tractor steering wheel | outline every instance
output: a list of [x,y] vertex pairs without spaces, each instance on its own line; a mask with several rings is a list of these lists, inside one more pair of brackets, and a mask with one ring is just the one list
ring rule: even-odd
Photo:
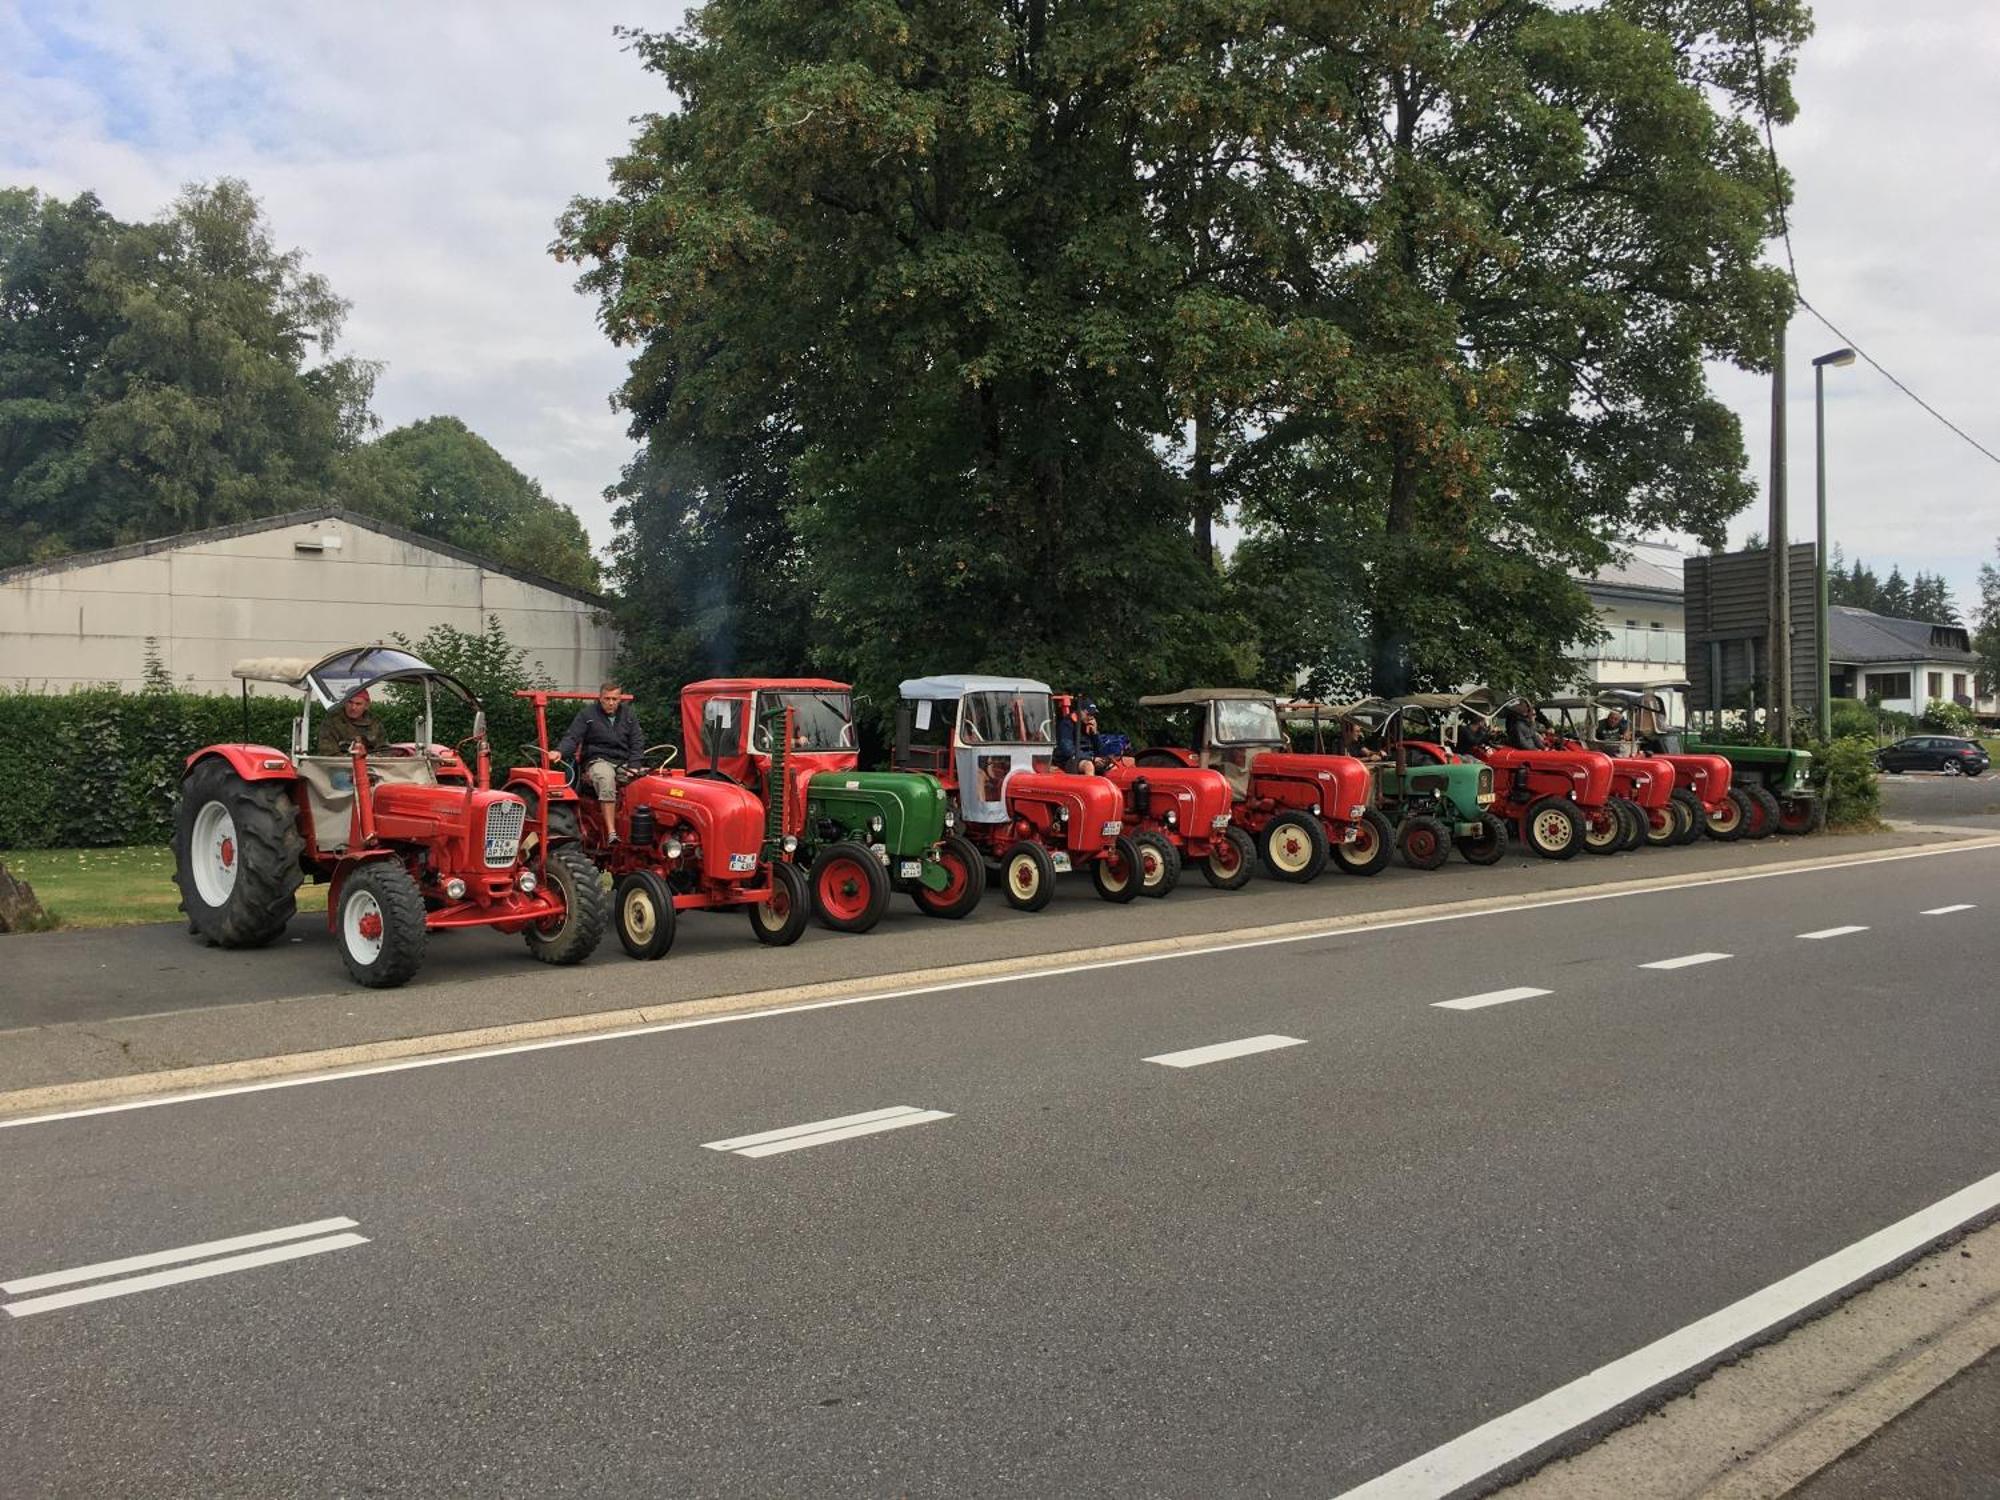
[[520,748],[531,756],[545,769],[560,767],[564,774],[564,786],[573,788],[577,781],[577,768],[574,762],[566,760],[556,751],[548,751],[545,759],[542,747],[536,742],[522,742]]
[[641,762],[658,752],[663,752],[655,769],[664,769],[672,764],[678,755],[678,746],[671,743],[662,743],[657,745],[646,747],[640,752]]

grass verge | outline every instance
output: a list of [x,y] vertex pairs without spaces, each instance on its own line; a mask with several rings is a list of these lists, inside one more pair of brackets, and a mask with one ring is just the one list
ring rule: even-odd
[[[178,920],[179,896],[173,881],[173,852],[166,846],[125,847],[6,851],[0,857],[11,873],[31,886],[59,929],[93,928]],[[298,890],[298,908],[303,911],[324,911],[326,887],[306,884]]]

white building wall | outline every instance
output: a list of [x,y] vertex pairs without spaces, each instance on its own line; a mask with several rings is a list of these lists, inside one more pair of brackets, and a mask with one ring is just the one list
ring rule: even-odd
[[[236,692],[241,685],[229,675],[235,661],[261,655],[313,656],[399,632],[415,640],[440,623],[474,634],[496,615],[512,643],[563,687],[593,686],[610,673],[619,642],[597,606],[344,519],[297,523],[135,557],[29,575],[0,586],[0,688],[57,691],[90,684],[141,687],[149,636],[175,684],[200,691]],[[337,550],[300,550],[299,542],[338,540]]]

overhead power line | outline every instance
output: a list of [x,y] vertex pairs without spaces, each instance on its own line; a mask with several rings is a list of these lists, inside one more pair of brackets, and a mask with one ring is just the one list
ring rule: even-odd
[[1961,440],[1999,466],[2000,455],[1965,431],[1896,376],[1806,298],[1800,284],[1790,232],[1781,172],[1777,156],[1769,106],[1768,88],[1757,16],[1757,0],[1745,0],[1756,70],[1759,110],[1772,180],[1774,207],[1785,255],[1786,267],[1797,303],[1899,391]]

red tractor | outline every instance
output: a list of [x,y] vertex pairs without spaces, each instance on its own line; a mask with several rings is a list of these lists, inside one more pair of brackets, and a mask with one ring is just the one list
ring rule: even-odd
[[1140,893],[1143,853],[1124,828],[1121,790],[1104,777],[1071,775],[1053,770],[1054,712],[1050,687],[1032,680],[999,676],[948,675],[906,680],[901,684],[894,757],[897,769],[934,775],[954,800],[957,829],[987,861],[998,865],[1007,903],[1019,910],[1039,911],[1052,899],[1056,874],[1088,867],[1099,896],[1122,905]]
[[532,690],[515,693],[534,705],[537,741],[522,748],[536,754],[536,764],[511,771],[506,786],[525,800],[530,810],[528,839],[579,848],[614,879],[612,910],[620,942],[630,957],[649,960],[665,956],[674,942],[678,912],[746,910],[753,935],[762,944],[785,947],[801,936],[811,908],[804,878],[785,856],[797,843],[781,835],[782,808],[769,815],[756,794],[742,787],[667,770],[676,750],[670,743],[649,747],[643,755],[656,763],[619,775],[615,841],[599,804],[577,796],[575,767],[566,767],[551,753],[547,711],[552,702],[591,701],[597,694]]
[[1595,721],[1601,734],[1605,715],[1615,710],[1622,721],[1620,737],[1632,752],[1673,765],[1676,779],[1674,798],[1686,811],[1690,825],[1679,841],[1685,843],[1699,839],[1703,832],[1720,841],[1735,841],[1746,836],[1759,820],[1750,793],[1733,784],[1733,764],[1722,755],[1682,750],[1682,731],[1673,725],[1662,693],[1649,689],[1610,688],[1601,690],[1594,699]]
[[[1142,855],[1142,896],[1162,897],[1175,888],[1187,860],[1198,862],[1209,885],[1222,889],[1240,889],[1251,877],[1256,845],[1244,831],[1232,827],[1232,799],[1228,781],[1219,771],[1175,765],[1138,767],[1128,756],[1113,755],[1098,762],[1098,772],[1120,789],[1125,823]],[[1054,696],[1056,712],[1068,713],[1071,701],[1069,695]]]
[[[523,935],[532,957],[555,964],[579,963],[596,948],[606,921],[606,901],[594,866],[573,846],[522,850],[526,808],[519,795],[488,789],[490,765],[483,712],[468,688],[405,650],[379,645],[346,648],[323,659],[265,659],[240,663],[233,672],[245,684],[265,681],[304,691],[289,751],[253,744],[222,744],[196,751],[187,760],[174,834],[176,879],[191,932],[222,948],[256,948],[278,937],[295,910],[295,891],[306,877],[329,885],[328,923],[350,975],[371,988],[400,985],[417,973],[431,931],[480,926]],[[393,687],[416,706],[414,741],[367,753],[357,742],[343,755],[314,754],[313,712],[334,713],[355,694]],[[453,749],[434,743],[434,695],[441,690],[469,711],[471,733]]]
[[1684,842],[1691,816],[1685,804],[1674,801],[1677,773],[1671,762],[1639,755],[1622,735],[1605,739],[1600,736],[1593,702],[1577,696],[1545,700],[1541,706],[1552,727],[1545,741],[1554,748],[1593,749],[1610,757],[1613,765],[1613,806],[1628,823],[1624,847],[1633,848],[1643,843],[1659,848]]
[[[1469,694],[1413,694],[1394,701],[1426,712],[1456,744],[1435,747],[1441,754],[1452,748],[1493,767],[1495,800],[1491,810],[1509,823],[1519,841],[1539,857],[1568,860],[1582,847],[1607,855],[1624,847],[1627,823],[1610,807],[1613,768],[1609,757],[1593,751],[1544,748],[1525,699],[1498,696],[1483,688]],[[1525,748],[1509,738],[1522,721],[1536,748]]]
[[1393,852],[1394,828],[1372,804],[1372,776],[1364,762],[1347,755],[1294,753],[1288,746],[1274,695],[1251,689],[1197,689],[1140,699],[1140,707],[1163,711],[1174,724],[1177,743],[1150,745],[1136,756],[1140,768],[1197,767],[1220,771],[1231,788],[1234,824],[1258,844],[1266,872],[1283,881],[1302,882],[1315,878],[1331,859],[1350,874],[1374,875],[1387,865]]

